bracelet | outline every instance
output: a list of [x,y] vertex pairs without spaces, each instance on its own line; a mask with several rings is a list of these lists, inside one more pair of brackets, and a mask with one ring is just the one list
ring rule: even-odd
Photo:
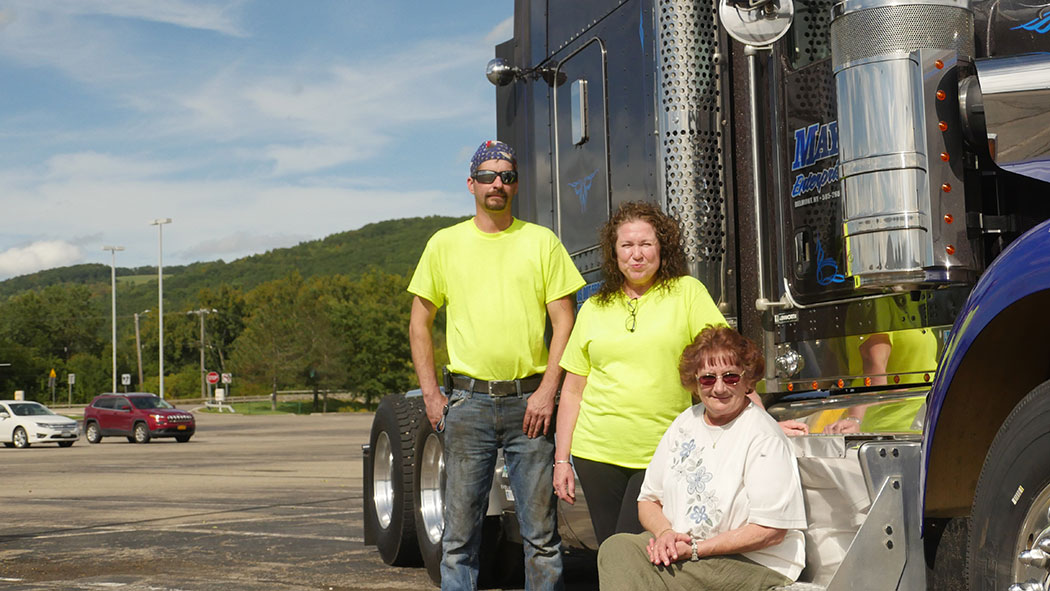
[[691,538],[691,551],[692,555],[691,556],[690,561],[699,561],[700,559],[698,555],[698,546],[696,538]]
[[668,527],[658,533],[655,537],[658,538],[662,536],[662,534],[667,532],[668,531],[673,531],[673,528],[669,527]]
[[850,420],[859,424],[863,421],[859,418],[854,416],[848,416],[844,417],[844,420]]
[[556,466],[560,464],[571,464],[571,460],[555,460],[554,465]]

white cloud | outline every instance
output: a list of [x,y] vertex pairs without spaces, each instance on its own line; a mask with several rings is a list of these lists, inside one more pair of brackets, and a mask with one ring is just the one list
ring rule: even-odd
[[70,265],[82,262],[84,258],[81,249],[74,245],[60,240],[34,242],[28,246],[11,248],[0,253],[0,276],[5,278],[30,273],[39,270]]
[[[221,137],[224,141],[269,138],[268,147],[258,155],[266,160],[276,160],[278,172],[307,171],[384,154],[396,135],[428,123],[456,121],[488,110],[491,91],[483,75],[483,67],[491,53],[491,46],[465,39],[419,41],[396,54],[349,63],[293,64],[280,72],[262,77],[248,67],[223,69],[206,82],[187,92],[171,90],[181,109],[170,122],[172,131],[184,130]],[[309,152],[322,156],[319,166],[309,166]],[[285,140],[274,143],[274,136]]]
[[180,251],[176,255],[187,260],[211,260],[232,255],[236,257],[242,256],[246,253],[253,253],[262,252],[276,248],[292,246],[301,242],[317,238],[307,234],[294,235],[282,234],[257,234],[242,231],[209,240],[205,240]]
[[503,21],[496,25],[485,37],[485,43],[491,46],[507,41],[513,37],[513,17],[508,17]]
[[37,0],[10,0],[8,9],[19,12],[32,10],[54,17],[105,16],[134,19],[177,26],[185,28],[211,31],[233,36],[244,36],[243,32],[234,15],[244,2],[238,1],[229,2],[177,0],[166,0],[159,2],[148,0],[48,0],[44,2]]
[[48,160],[47,165],[49,177],[55,179],[77,178],[114,179],[145,178],[170,172],[178,168],[170,163],[122,157],[90,151],[85,152],[55,155]]
[[[275,162],[274,173],[278,175],[303,173],[315,171],[367,158],[373,154],[373,150],[377,150],[390,143],[387,138],[374,138],[369,141],[357,136],[354,143],[338,144],[290,145],[270,146],[265,149],[265,157]],[[372,149],[365,149],[366,144]]]
[[[17,273],[81,261],[109,263],[103,243],[127,246],[117,257],[118,266],[156,264],[157,230],[148,221],[169,216],[176,221],[163,229],[165,262],[175,264],[248,255],[388,219],[424,215],[464,215],[474,209],[463,183],[467,160],[479,141],[493,136],[493,90],[482,74],[495,44],[511,37],[511,19],[470,34],[451,26],[411,35],[391,27],[390,51],[339,34],[344,28],[287,27],[279,18],[289,10],[260,2],[181,0],[161,3],[142,0],[13,0],[0,9],[0,73],[9,74],[12,108],[0,116],[10,146],[0,167],[0,191],[6,207],[0,225],[0,250],[8,248],[0,274],[19,260],[27,262]],[[31,243],[80,247],[72,260],[53,263],[39,256],[33,264]],[[173,25],[143,27],[141,21]]]

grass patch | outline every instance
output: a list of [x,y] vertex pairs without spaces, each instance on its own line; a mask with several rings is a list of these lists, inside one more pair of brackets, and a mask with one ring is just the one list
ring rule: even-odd
[[[249,415],[300,414],[305,415],[314,414],[313,399],[298,400],[278,401],[276,406],[277,410],[272,410],[270,401],[236,402],[231,405],[237,413]],[[373,410],[367,407],[362,402],[329,398],[327,406],[327,412],[363,412]],[[316,413],[322,413],[325,407],[323,399],[319,399]],[[219,409],[211,408],[202,408],[197,412],[206,412],[217,413]]]
[[[118,276],[116,280],[118,284],[131,285],[138,285],[157,281],[157,273],[152,274],[142,275],[134,275]],[[170,274],[165,274],[164,277],[169,278]]]

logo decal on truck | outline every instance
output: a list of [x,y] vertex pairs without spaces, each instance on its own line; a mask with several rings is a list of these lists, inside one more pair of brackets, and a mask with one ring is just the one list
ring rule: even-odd
[[587,203],[587,198],[592,186],[594,178],[598,172],[597,168],[592,173],[577,181],[568,183],[570,187],[572,187],[579,199],[582,213],[586,211]]
[[1032,31],[1040,34],[1044,34],[1050,31],[1050,13],[1048,13],[1032,20],[1027,23],[1012,28],[1011,30],[1016,30],[1020,29]]
[[839,138],[837,121],[824,124],[815,123],[807,127],[796,129],[794,133],[794,158],[791,169],[793,171],[813,165],[817,162],[824,159],[838,156],[839,150]]
[[819,236],[816,239],[816,257],[817,261],[816,270],[816,280],[819,286],[826,286],[832,283],[845,283],[845,276],[840,273],[837,261],[833,258],[827,256]]
[[[834,187],[839,180],[839,169],[837,162],[820,170],[812,170],[819,162],[837,157],[839,153],[839,140],[837,120],[826,123],[816,123],[796,129],[794,133],[794,159],[791,167],[791,171],[799,171],[792,182],[791,193],[795,207],[807,205],[832,199],[838,196],[838,189],[825,193],[824,189],[829,186]],[[808,193],[815,193],[804,199],[797,199]]]

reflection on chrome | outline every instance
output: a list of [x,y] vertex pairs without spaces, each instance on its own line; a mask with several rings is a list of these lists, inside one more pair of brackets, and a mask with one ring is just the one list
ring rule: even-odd
[[1012,172],[1050,182],[1050,54],[1042,53],[983,59],[976,61],[979,97],[968,96],[969,101],[982,100],[987,138],[994,143],[993,158],[999,166]]

